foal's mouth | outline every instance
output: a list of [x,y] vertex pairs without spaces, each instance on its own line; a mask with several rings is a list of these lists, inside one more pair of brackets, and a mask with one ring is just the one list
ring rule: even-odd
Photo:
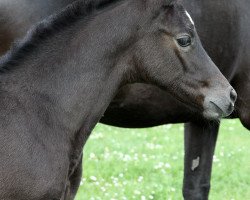
[[225,117],[226,115],[224,111],[215,103],[212,101],[208,101],[211,103],[215,106],[216,109],[218,114],[219,114],[219,117]]

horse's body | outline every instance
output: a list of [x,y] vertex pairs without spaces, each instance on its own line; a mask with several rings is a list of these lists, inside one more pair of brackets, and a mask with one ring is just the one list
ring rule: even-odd
[[[239,117],[247,128],[250,128],[247,104],[243,103],[246,94],[239,83],[244,80],[248,81],[248,77],[243,75],[249,73],[249,52],[247,48],[249,43],[249,28],[248,24],[250,3],[244,0],[228,2],[229,1],[217,1],[209,2],[190,0],[192,1],[185,1],[187,9],[189,10],[197,26],[197,30],[205,47],[209,54],[223,73],[235,86],[242,93],[236,105],[238,112],[234,113],[233,117]],[[123,127],[146,127],[159,125],[169,123],[187,122],[194,118],[194,114],[180,102],[164,91],[151,85],[137,84],[128,85],[121,89],[116,97],[107,110],[101,121],[107,124]],[[0,48],[0,52],[4,52],[10,47],[10,43],[16,39],[21,38],[32,25],[53,13],[58,11],[70,3],[76,0],[57,0],[52,2],[47,0],[43,1],[39,0],[32,1],[24,0],[0,0],[0,39],[1,43]]]
[[[198,199],[206,199],[209,187],[211,168],[211,162],[217,135],[218,127],[216,124],[197,122],[198,118],[191,112],[189,108],[164,91],[152,85],[138,84],[124,86],[110,105],[101,121],[107,124],[124,127],[145,127],[169,123],[187,122],[191,120],[196,120],[196,124],[192,123],[187,130],[191,129],[193,131],[186,131],[186,154],[185,179],[184,192],[187,199],[193,199],[196,194]],[[231,117],[239,117],[245,126],[249,129],[250,127],[249,104],[249,83],[248,79],[249,69],[249,51],[247,48],[249,45],[249,13],[250,5],[249,1],[244,0],[236,1],[231,0],[213,1],[206,1],[186,0],[187,7],[197,26],[197,29],[205,48],[226,77],[231,81],[239,94],[239,99],[236,105],[236,113]],[[14,39],[22,37],[31,25],[43,18],[60,9],[74,0],[54,0],[53,2],[46,0],[36,0],[32,1],[22,0],[0,0],[0,21],[0,52],[4,52],[8,49],[10,44]],[[203,162],[198,171],[190,171],[191,161],[198,156],[203,157],[207,162]],[[190,140],[196,146],[196,150],[189,144]],[[187,193],[185,192],[189,187],[191,192]],[[79,177],[81,170],[79,166]]]
[[16,44],[0,61],[0,75],[1,85],[0,102],[0,199],[7,200],[68,200],[73,199],[79,180],[82,153],[82,149],[93,128],[101,117],[120,87],[126,84],[141,81],[159,86],[184,102],[192,111],[211,119],[217,120],[231,113],[236,99],[236,93],[205,52],[201,45],[193,23],[179,1],[153,0],[106,0],[96,4],[79,1],[74,3],[58,14],[46,19],[29,32],[21,42]]

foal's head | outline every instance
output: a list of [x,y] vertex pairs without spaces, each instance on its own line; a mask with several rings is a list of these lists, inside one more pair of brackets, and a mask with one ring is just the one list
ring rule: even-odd
[[182,5],[182,1],[178,0],[136,0],[134,2],[138,8],[138,12],[141,17],[139,29],[139,38],[134,45],[134,63],[138,73],[144,81],[153,83],[168,91],[178,99],[197,111],[202,112],[204,117],[212,119],[217,119],[221,117],[229,115],[233,110],[237,94],[212,61],[203,48],[195,29],[195,25],[189,14]]

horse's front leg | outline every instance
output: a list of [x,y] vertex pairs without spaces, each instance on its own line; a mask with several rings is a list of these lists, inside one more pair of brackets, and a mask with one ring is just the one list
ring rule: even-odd
[[209,195],[212,166],[214,152],[218,133],[219,126],[218,122],[192,122],[185,125],[185,162],[183,190],[183,195],[185,200],[207,200]]
[[70,195],[68,199],[66,200],[74,200],[76,195],[79,188],[82,177],[82,162],[83,157],[81,156],[80,162],[78,164],[74,172],[71,176],[69,180],[70,180]]
[[74,200],[80,185],[81,180],[82,176],[82,155],[80,159],[79,158],[79,163],[75,166],[73,171],[69,176],[65,186],[65,190],[63,194],[63,195],[60,200]]

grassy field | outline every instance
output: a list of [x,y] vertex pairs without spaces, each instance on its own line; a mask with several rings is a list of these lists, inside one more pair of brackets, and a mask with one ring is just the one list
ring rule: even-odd
[[[108,126],[98,125],[92,135],[84,149],[84,176],[76,200],[149,200],[153,199],[158,200],[182,200],[181,192],[183,172],[183,125],[169,125],[148,129],[121,129]],[[210,200],[250,200],[250,132],[243,128],[238,120],[225,120],[222,124],[215,156],[212,183],[212,190],[210,196]]]

